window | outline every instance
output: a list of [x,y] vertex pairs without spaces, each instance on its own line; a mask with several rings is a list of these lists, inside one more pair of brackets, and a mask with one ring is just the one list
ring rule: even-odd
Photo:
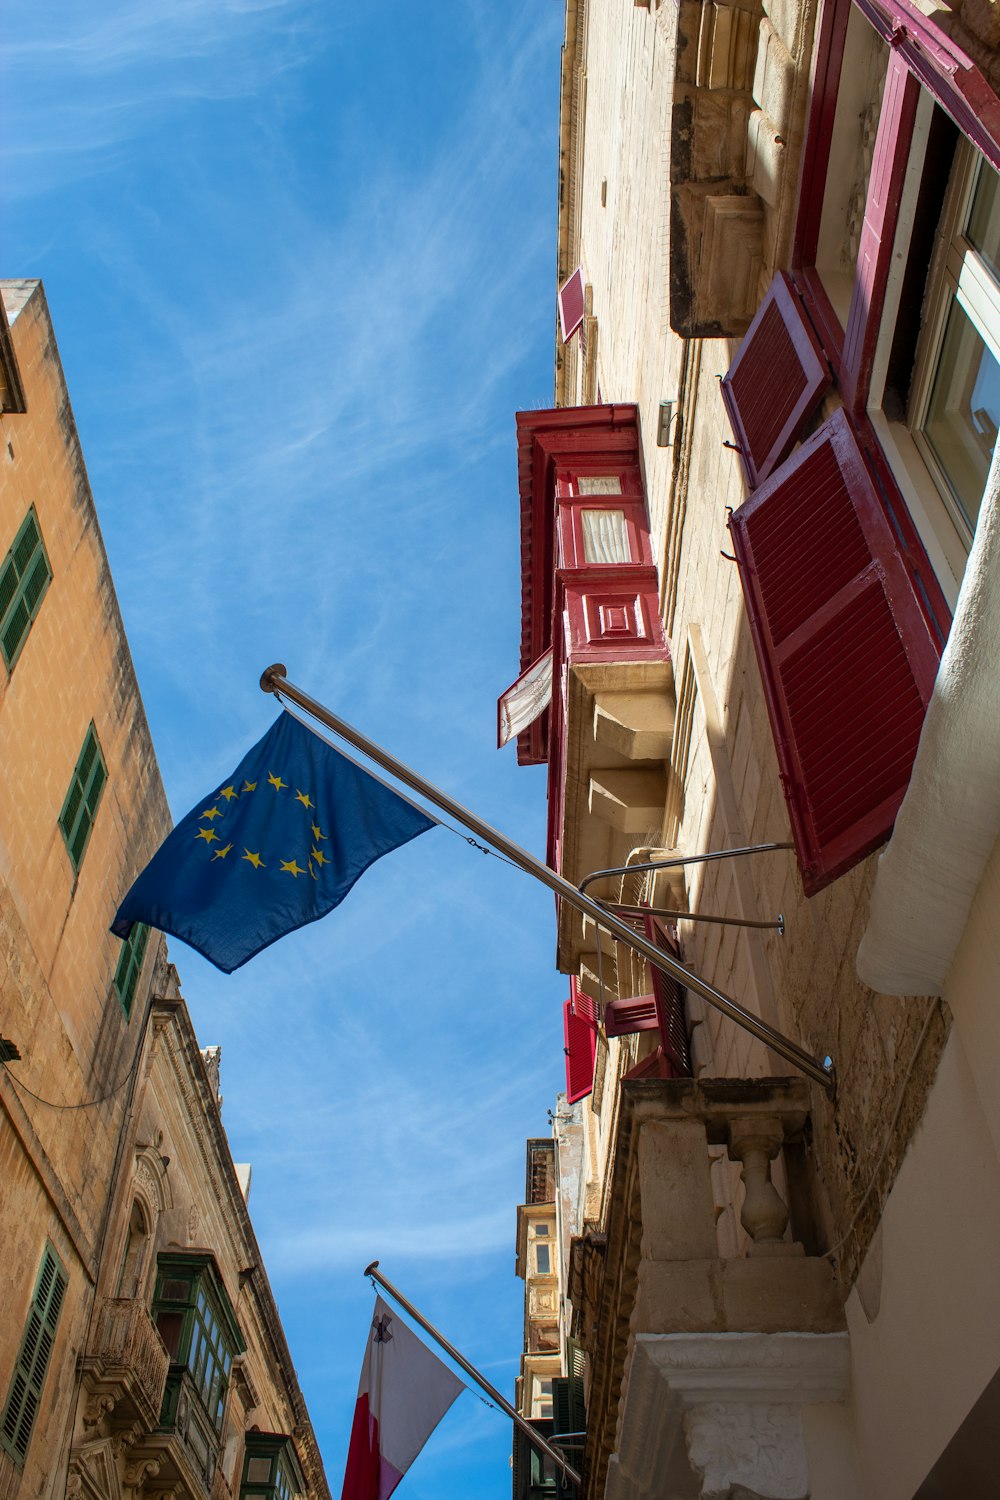
[[149,1232],[143,1206],[136,1200],[132,1208],[119,1277],[117,1295],[122,1298],[131,1299],[137,1297],[142,1281],[147,1249],[149,1244]]
[[623,492],[622,478],[620,474],[606,475],[586,475],[580,474],[576,482],[576,493],[581,496],[598,496],[614,494],[619,494]]
[[[821,19],[791,276],[777,277],[724,382],[723,393],[752,493],[732,518],[732,533],[805,889],[813,895],[888,837],[906,787],[1000,426],[1000,186],[990,163],[1000,160],[997,99],[983,76],[956,55],[946,34],[907,3],[903,23],[875,0],[827,0]],[[816,431],[814,414],[831,374],[840,408]]]
[[74,871],[79,871],[107,779],[107,771],[94,725],[90,724],[59,819],[60,825]]
[[23,1465],[40,1403],[41,1393],[55,1339],[55,1334],[68,1283],[67,1275],[51,1245],[46,1245],[21,1345],[15,1366],[0,1426],[0,1443],[19,1465]]
[[551,1417],[553,1408],[552,1399],[552,1379],[535,1377],[534,1386],[534,1396],[532,1417],[547,1418]]
[[550,1221],[536,1221],[531,1227],[533,1236],[537,1238],[544,1239],[552,1238],[552,1225]]
[[289,1435],[253,1432],[246,1434],[244,1460],[239,1500],[290,1500],[305,1489],[305,1483],[295,1452],[293,1441]]
[[52,570],[44,546],[35,512],[33,507],[28,513],[0,569],[0,646],[7,669],[11,670],[26,640],[52,576]]
[[536,1245],[535,1251],[536,1267],[537,1273],[541,1275],[547,1275],[551,1273],[551,1255],[550,1248],[548,1244],[541,1243]]
[[113,983],[126,1018],[130,1018],[149,936],[150,927],[141,923],[135,923],[128,938],[122,943]]
[[152,1317],[172,1359],[164,1401],[164,1421],[171,1426],[180,1386],[185,1376],[191,1381],[216,1434],[221,1432],[232,1362],[245,1348],[234,1313],[211,1256],[206,1254],[164,1255],[159,1258]]
[[1000,178],[970,147],[963,147],[956,160],[942,234],[941,274],[931,272],[925,304],[923,344],[918,354],[907,420],[922,457],[967,547],[971,544],[1000,423]]

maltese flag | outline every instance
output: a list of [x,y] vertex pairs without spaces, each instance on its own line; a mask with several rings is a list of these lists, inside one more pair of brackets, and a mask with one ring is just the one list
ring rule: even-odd
[[341,1500],[387,1500],[465,1385],[377,1296],[360,1380]]

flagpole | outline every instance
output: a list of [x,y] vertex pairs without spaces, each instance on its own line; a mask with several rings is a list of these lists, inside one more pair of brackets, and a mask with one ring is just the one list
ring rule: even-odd
[[686,986],[820,1085],[832,1099],[836,1088],[836,1076],[832,1061],[826,1066],[798,1045],[679,962],[601,904],[416,773],[288,680],[285,665],[276,663],[266,669],[259,680],[262,691],[289,699],[401,781],[471,830],[581,913],[641,955],[649,964]]
[[399,1290],[378,1271],[379,1261],[375,1259],[365,1270],[363,1274],[379,1284],[480,1387],[529,1439],[534,1446],[552,1460],[570,1481],[581,1489],[583,1481],[580,1474],[572,1468],[560,1452],[547,1441],[500,1393],[418,1310]]

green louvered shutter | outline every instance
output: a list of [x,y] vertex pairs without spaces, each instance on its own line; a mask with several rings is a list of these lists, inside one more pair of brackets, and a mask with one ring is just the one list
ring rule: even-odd
[[52,571],[41,536],[35,512],[30,509],[0,569],[0,645],[7,668],[11,669],[26,639],[52,575]]
[[41,1394],[55,1338],[56,1329],[68,1282],[65,1271],[51,1246],[46,1246],[40,1272],[4,1410],[0,1433],[3,1445],[19,1464],[24,1462],[41,1398]]
[[123,1010],[128,1019],[131,1015],[136,991],[146,949],[150,930],[146,924],[135,923],[127,940],[123,942],[114,978],[114,986]]
[[567,1377],[554,1377],[552,1381],[553,1421],[554,1434],[572,1433],[579,1430],[573,1426],[573,1416],[571,1392],[571,1380]]
[[90,724],[60,816],[60,825],[74,869],[78,872],[87,845],[107,778],[106,768],[94,725]]
[[553,1405],[553,1431],[558,1434],[579,1434],[585,1431],[586,1415],[584,1399],[583,1376],[585,1355],[573,1339],[567,1341],[567,1361],[568,1375],[554,1378],[552,1383]]

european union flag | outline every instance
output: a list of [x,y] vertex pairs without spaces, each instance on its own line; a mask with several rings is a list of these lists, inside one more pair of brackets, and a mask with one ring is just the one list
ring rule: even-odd
[[142,922],[182,939],[224,972],[231,972],[282,936],[321,917],[338,905],[371,863],[434,826],[436,822],[285,712],[244,758],[230,777],[180,822],[136,880],[120,907],[110,930],[125,939],[134,923]]

